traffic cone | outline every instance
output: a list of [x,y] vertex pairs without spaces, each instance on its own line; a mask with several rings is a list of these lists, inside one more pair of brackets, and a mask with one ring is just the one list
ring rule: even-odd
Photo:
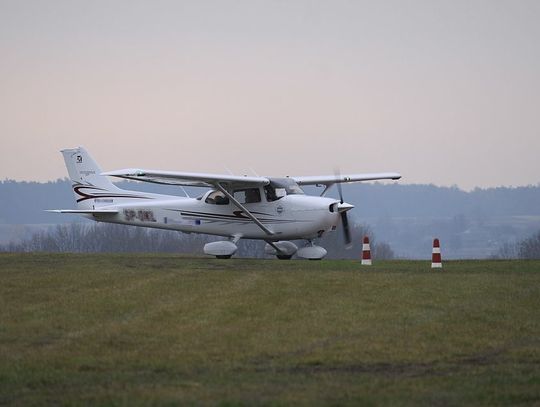
[[370,247],[369,239],[366,235],[363,240],[362,252],[362,256],[361,265],[372,265]]
[[441,256],[440,243],[438,238],[435,238],[433,242],[432,257],[432,261],[431,268],[442,268],[442,261]]

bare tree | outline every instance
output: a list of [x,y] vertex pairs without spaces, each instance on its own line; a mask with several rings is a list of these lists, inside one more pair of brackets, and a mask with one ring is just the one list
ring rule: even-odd
[[502,244],[497,251],[497,253],[493,256],[491,257],[498,259],[516,259],[520,257],[518,251],[518,245],[515,243],[505,242],[507,243]]
[[526,239],[525,239],[518,244],[518,253],[520,258],[525,259],[540,259],[540,232],[539,232]]
[[540,259],[540,231],[531,236],[516,243],[507,242],[500,246],[497,252],[491,257],[501,259]]
[[[82,223],[72,223],[59,225],[36,233],[29,238],[17,243],[10,243],[0,247],[0,251],[21,252],[162,252],[203,254],[203,244],[221,239],[220,237],[196,234],[185,234],[180,232],[103,223],[86,224]],[[369,226],[355,224],[350,226],[353,240],[352,248],[346,249],[342,235],[339,231],[326,235],[320,242],[321,246],[327,247],[329,258],[360,258],[363,236],[369,236],[374,250],[374,258],[381,258],[386,259],[393,258],[393,252],[387,243],[376,243],[374,235]],[[265,242],[254,240],[239,240],[237,256],[260,258],[265,256],[264,250]],[[304,242],[298,240],[297,244],[302,247]]]
[[390,260],[395,258],[395,254],[394,252],[388,243],[384,242],[380,242],[376,244],[375,243],[373,250],[373,259],[380,260]]

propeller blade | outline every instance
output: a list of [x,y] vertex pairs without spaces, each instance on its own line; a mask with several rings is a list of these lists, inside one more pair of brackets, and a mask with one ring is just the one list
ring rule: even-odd
[[348,217],[346,212],[341,212],[341,219],[343,228],[345,244],[350,247],[352,242],[350,230],[349,226]]
[[[344,204],[343,194],[342,187],[340,182],[336,182],[340,200],[340,204],[338,206],[338,210],[340,213],[343,229],[345,243],[346,249],[350,249],[352,246],[351,242],[352,242],[347,213],[347,211],[353,208],[355,206],[348,204]],[[336,168],[335,171],[336,180],[339,180],[341,178],[339,169]]]
[[340,203],[343,204],[344,202],[342,191],[341,183],[337,183],[338,193],[339,193]]
[[[341,204],[345,203],[344,202],[343,196],[341,183],[339,182],[336,183],[339,195],[340,201]],[[336,170],[335,175],[336,175],[336,179],[338,179],[340,178],[340,174],[339,171]]]

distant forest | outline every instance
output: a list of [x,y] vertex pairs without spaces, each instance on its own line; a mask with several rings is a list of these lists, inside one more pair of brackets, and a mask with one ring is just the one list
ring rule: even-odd
[[[514,188],[506,187],[478,189],[468,192],[455,187],[439,187],[432,185],[419,185],[370,183],[345,185],[343,189],[345,199],[356,207],[351,213],[351,220],[356,226],[366,228],[377,241],[388,245],[396,256],[406,258],[428,258],[431,252],[431,241],[435,236],[441,239],[443,255],[447,258],[483,258],[495,256],[503,250],[531,236],[540,230],[540,185]],[[44,231],[44,226],[88,221],[78,216],[47,213],[43,209],[74,208],[74,201],[69,180],[64,179],[46,183],[6,181],[0,182],[0,243],[5,243],[27,238],[32,231]],[[121,188],[185,196],[181,188],[132,182],[121,182],[116,184]],[[197,196],[205,191],[199,188],[187,188],[188,195]],[[306,187],[306,193],[315,194],[321,190]],[[22,234],[14,231],[27,231]]]

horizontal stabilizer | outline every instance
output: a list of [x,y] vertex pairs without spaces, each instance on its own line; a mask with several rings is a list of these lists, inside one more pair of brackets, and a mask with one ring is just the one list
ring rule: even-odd
[[84,214],[100,215],[100,214],[104,215],[109,214],[117,214],[119,210],[113,209],[102,209],[94,210],[96,209],[91,210],[79,209],[55,209],[51,210],[44,210],[48,212],[59,213]]

